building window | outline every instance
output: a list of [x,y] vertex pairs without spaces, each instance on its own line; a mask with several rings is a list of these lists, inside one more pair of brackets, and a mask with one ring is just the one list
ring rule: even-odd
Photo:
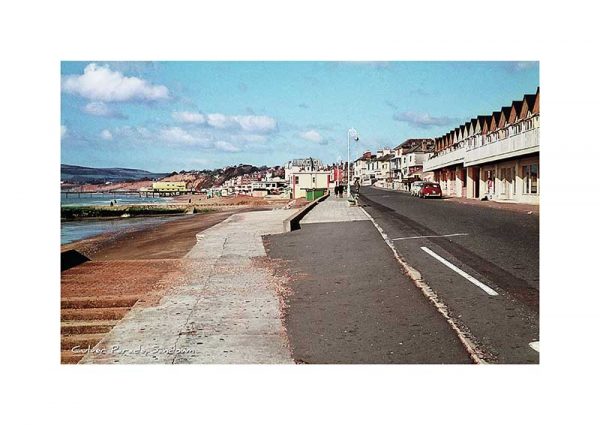
[[312,179],[312,183],[316,183],[316,177],[313,176]]
[[538,163],[523,166],[523,194],[538,194],[538,179],[539,175],[538,168]]
[[299,176],[294,176],[294,184],[299,184]]

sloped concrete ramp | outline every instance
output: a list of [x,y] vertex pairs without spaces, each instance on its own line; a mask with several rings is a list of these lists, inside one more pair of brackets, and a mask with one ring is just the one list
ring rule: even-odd
[[84,357],[80,363],[220,363],[293,363],[283,326],[278,295],[270,273],[256,264],[256,260],[266,256],[261,235],[281,233],[283,220],[293,214],[295,210],[274,210],[237,214],[197,235],[197,245],[185,256],[181,282],[172,289],[154,306],[138,305],[94,347]]

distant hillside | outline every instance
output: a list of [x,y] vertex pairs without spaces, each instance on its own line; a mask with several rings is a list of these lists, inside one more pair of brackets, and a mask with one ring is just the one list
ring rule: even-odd
[[[258,167],[247,164],[241,164],[213,170],[195,170],[166,173],[153,173],[143,170],[119,168],[97,168],[85,167],[61,164],[61,178],[64,187],[79,187],[83,190],[105,190],[126,189],[137,190],[142,186],[151,186],[152,181],[158,181],[185,182],[188,187],[199,190],[222,185],[226,180],[240,176],[247,175],[257,178],[262,177],[269,171],[275,176],[284,176],[284,169],[278,166],[269,168],[265,166]],[[108,181],[112,185],[105,185]]]
[[107,182],[129,182],[139,180],[152,180],[164,178],[168,173],[152,173],[144,170],[121,168],[95,168],[61,164],[61,180],[66,183],[83,184],[99,184]]

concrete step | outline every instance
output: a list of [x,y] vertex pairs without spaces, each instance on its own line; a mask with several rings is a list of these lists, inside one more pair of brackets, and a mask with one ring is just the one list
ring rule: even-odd
[[72,321],[65,321],[61,322],[61,335],[87,334],[106,333],[110,331],[118,322],[118,320],[74,320]]
[[61,299],[61,308],[64,309],[91,308],[123,307],[131,307],[142,297],[138,295],[129,295],[125,296],[112,296],[90,297],[70,297]]
[[79,346],[83,350],[94,347],[104,336],[105,334],[96,333],[94,334],[87,334],[69,335],[65,335],[61,337],[61,350],[70,350],[75,347]]
[[61,309],[61,321],[73,321],[80,320],[78,321],[101,320],[120,320],[131,309],[128,307],[113,307],[109,308],[96,308],[74,309]]

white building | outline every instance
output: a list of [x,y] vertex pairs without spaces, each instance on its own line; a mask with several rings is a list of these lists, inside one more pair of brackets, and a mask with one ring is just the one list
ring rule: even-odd
[[330,187],[330,183],[333,182],[333,172],[329,170],[319,170],[317,171],[299,171],[291,174],[291,197],[294,199],[306,197],[306,193],[307,189],[319,189],[328,190]]
[[323,163],[319,159],[308,157],[310,158],[298,159],[294,159],[287,162],[284,166],[285,177],[284,177],[286,181],[290,182],[290,176],[294,173],[300,171],[308,171],[321,170],[323,167]]
[[354,161],[353,166],[353,180],[358,179],[362,186],[369,186],[375,181],[375,177],[378,166],[376,159],[377,157],[369,151],[365,151],[361,157]]
[[434,172],[434,179],[439,182],[445,195],[480,199],[485,198],[493,200],[539,204],[540,183],[539,156],[539,87],[536,94],[525,95],[523,100],[513,102],[511,106],[504,107],[490,115],[477,117],[446,134],[435,139],[435,152],[423,165],[424,171]]
[[391,162],[391,169],[394,189],[405,190],[409,190],[410,185],[413,181],[425,179],[427,175],[424,176],[422,170],[422,164],[429,156],[433,149],[434,143],[434,139],[409,139],[393,149],[394,155]]

